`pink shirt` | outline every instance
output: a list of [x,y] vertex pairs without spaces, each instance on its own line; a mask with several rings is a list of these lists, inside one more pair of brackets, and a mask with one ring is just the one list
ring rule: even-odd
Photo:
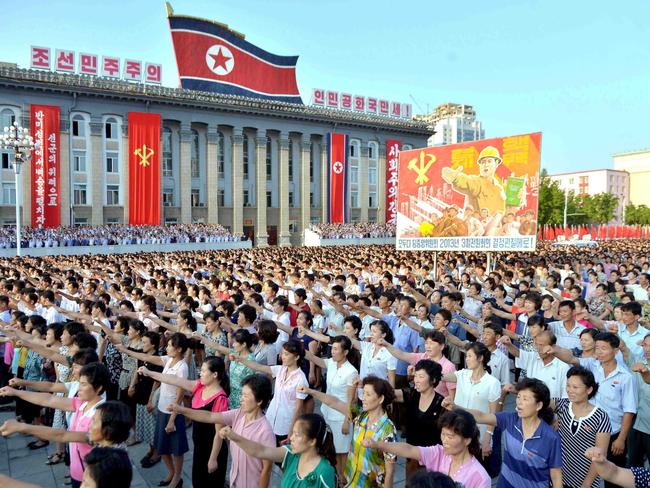
[[[225,425],[230,426],[234,432],[243,437],[252,441],[257,442],[270,447],[276,447],[276,439],[270,424],[264,415],[250,422],[246,421],[245,413],[238,409],[226,411],[222,413]],[[243,488],[258,487],[261,475],[262,467],[262,461],[246,454],[236,443],[230,442],[230,452],[232,460],[230,475],[230,486],[234,488]]]
[[[446,398],[449,394],[449,390],[456,389],[456,382],[451,382],[441,381],[434,390]],[[442,375],[455,373],[456,368],[450,360],[443,356],[442,356],[440,360],[436,361],[442,368]],[[414,366],[421,360],[426,359],[430,359],[427,355],[427,353],[412,353],[410,364]]]
[[202,393],[205,387],[201,382],[197,380],[196,385],[192,393],[192,403],[191,405],[193,409],[200,409],[202,408],[214,400],[211,410],[213,412],[223,412],[228,410],[228,398],[224,390],[222,389],[205,400],[202,397]]
[[420,464],[424,466],[430,471],[437,471],[449,475],[455,482],[462,483],[465,488],[491,488],[491,479],[477,459],[473,456],[454,473],[449,472],[452,462],[451,456],[445,454],[443,446],[439,445],[425,447],[418,447],[420,454]]
[[305,400],[307,395],[297,392],[297,387],[302,385],[308,388],[309,385],[304,373],[299,367],[289,373],[287,366],[271,366],[272,375],[275,379],[274,395],[266,412],[266,416],[273,428],[274,434],[279,435],[289,435],[297,400]]
[[[83,411],[87,403],[76,397],[71,398],[75,411],[73,414],[69,431],[88,433],[96,408],[105,400],[101,400],[92,407],[84,412]],[[71,478],[77,481],[81,482],[83,478],[84,466],[84,458],[92,449],[90,445],[85,443],[76,443],[70,443],[70,470]]]
[[14,352],[14,348],[13,343],[9,342],[8,341],[5,345],[4,356],[3,360],[6,365],[10,366],[13,360]]

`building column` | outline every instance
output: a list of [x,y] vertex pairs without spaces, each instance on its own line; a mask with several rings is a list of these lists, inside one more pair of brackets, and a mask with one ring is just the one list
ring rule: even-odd
[[358,175],[359,187],[360,213],[360,222],[368,222],[369,194],[369,148],[367,142],[362,142],[360,148],[359,171]]
[[266,181],[266,160],[267,156],[266,152],[267,140],[263,130],[258,130],[258,137],[255,138],[256,172],[256,247],[264,247],[268,246],[267,218]]
[[92,195],[91,200],[92,206],[91,221],[91,225],[96,226],[103,225],[103,221],[104,195],[105,191],[104,184],[104,163],[102,138],[103,126],[102,122],[91,119],[90,126],[91,156],[90,160],[91,172],[91,191]]
[[[122,133],[121,166],[120,170],[122,178],[121,192],[123,192],[123,224],[129,224],[129,199],[130,195],[129,188],[129,162],[130,156],[129,152],[128,123],[121,123]],[[160,190],[162,196],[162,185]],[[162,141],[160,146],[162,149]]]
[[[72,203],[73,184],[71,180],[71,166],[70,145],[69,122],[67,118],[61,118],[60,127],[59,153],[60,159],[59,171],[60,191],[59,197],[60,199],[60,220],[61,226],[70,226],[70,210]],[[31,174],[31,168],[27,168],[27,173]],[[31,195],[31,193],[23,193],[23,195]],[[31,205],[31,198],[29,198],[30,203]]]
[[279,196],[279,207],[280,211],[279,216],[278,243],[281,246],[291,246],[291,238],[289,230],[289,170],[288,165],[290,142],[286,133],[281,133],[279,139]]
[[232,205],[232,234],[243,234],[243,133],[242,128],[233,128],[232,139]]
[[379,141],[378,144],[377,177],[378,206],[377,211],[377,223],[386,223],[386,145],[385,141]]
[[192,183],[191,174],[191,149],[192,133],[189,125],[182,124],[180,131],[180,154],[179,177],[180,223],[185,224],[192,224],[191,194]]
[[327,140],[327,136],[324,134],[321,144],[321,211],[322,217],[321,219],[322,223],[328,223],[329,192],[328,184],[329,178],[329,168]]
[[300,147],[300,203],[300,227],[299,231],[301,237],[300,241],[304,244],[304,233],[309,227],[311,219],[310,194],[310,168],[309,168],[311,149],[311,137],[308,135],[303,135]]
[[218,132],[216,127],[207,129],[207,149],[206,153],[207,181],[207,224],[218,224],[218,179]]

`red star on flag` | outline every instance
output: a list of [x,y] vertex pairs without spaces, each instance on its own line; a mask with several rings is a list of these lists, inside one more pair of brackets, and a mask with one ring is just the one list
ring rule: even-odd
[[220,46],[217,54],[208,54],[214,61],[213,71],[220,67],[227,71],[226,63],[233,58],[222,55],[223,50]]

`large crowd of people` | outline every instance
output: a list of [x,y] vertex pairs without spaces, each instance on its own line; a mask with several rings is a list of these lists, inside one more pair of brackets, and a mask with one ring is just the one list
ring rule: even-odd
[[[396,459],[405,458],[406,487],[491,488],[547,487],[650,486],[650,475],[645,467],[650,459],[650,341],[648,295],[650,288],[650,244],[646,239],[604,242],[597,249],[557,248],[542,242],[535,253],[501,253],[490,258],[479,253],[400,252],[392,246],[279,248],[153,254],[15,258],[0,260],[0,400],[15,408],[15,418],[0,426],[1,435],[24,434],[32,450],[54,445],[48,464],[66,463],[72,487],[129,487],[134,461],[146,469],[162,461],[167,471],[159,486],[182,487],[185,455],[192,448],[192,485],[196,487],[269,488],[275,469],[283,487],[396,487]],[[130,460],[130,446],[144,442],[150,450],[142,459]],[[0,477],[0,486],[31,487],[29,482]]]
[[323,238],[330,239],[368,238],[396,237],[396,228],[395,224],[387,223],[352,223],[340,224],[320,223],[311,225],[310,229],[315,232]]
[[[47,228],[32,228],[26,227],[21,229],[21,246],[25,248],[87,246],[159,244],[206,242],[227,242],[244,240],[244,235],[232,235],[229,230],[219,224],[177,224],[179,225],[143,226],[120,225],[86,226]],[[0,249],[16,248],[16,232],[13,226],[0,227]]]

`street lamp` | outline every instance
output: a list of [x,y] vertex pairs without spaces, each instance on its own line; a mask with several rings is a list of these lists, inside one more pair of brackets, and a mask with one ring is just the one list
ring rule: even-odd
[[0,135],[0,150],[8,150],[13,156],[13,166],[15,177],[16,209],[16,242],[17,256],[21,256],[20,207],[22,200],[21,187],[19,183],[19,177],[22,164],[30,161],[32,152],[37,146],[34,141],[28,130],[18,125],[18,122],[14,122],[11,126],[5,127]]

